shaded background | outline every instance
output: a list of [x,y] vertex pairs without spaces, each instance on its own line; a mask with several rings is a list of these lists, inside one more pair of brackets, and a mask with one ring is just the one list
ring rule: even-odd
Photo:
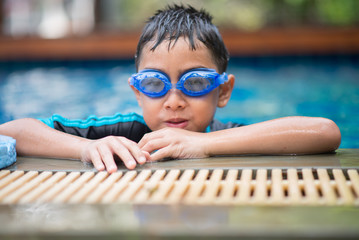
[[297,27],[328,27],[332,28],[345,27],[357,27],[359,22],[358,10],[359,4],[357,0],[269,0],[203,0],[181,1],[149,0],[145,1],[137,0],[1,0],[1,27],[3,35],[15,37],[36,36],[44,38],[58,38],[72,36],[84,36],[95,33],[116,33],[140,31],[144,24],[144,20],[151,16],[156,10],[162,8],[165,4],[177,3],[189,4],[197,8],[206,8],[214,17],[214,22],[222,30],[228,29],[236,31],[253,32],[268,28],[279,28],[283,29]]
[[126,82],[128,77],[135,71],[133,57],[139,36],[147,18],[152,16],[154,12],[169,3],[190,4],[197,8],[204,8],[214,16],[214,23],[218,26],[231,55],[231,59],[228,72],[236,74],[237,80],[233,96],[229,105],[217,112],[217,118],[224,121],[234,121],[248,124],[290,115],[321,116],[333,119],[340,126],[343,136],[342,148],[359,148],[359,50],[359,1],[355,0],[199,0],[195,1],[133,0],[1,0],[0,8],[0,123],[23,117],[44,118],[56,112],[70,118],[84,118],[91,114],[102,115],[111,115],[117,112],[141,112]]
[[191,4],[197,8],[206,8],[214,17],[214,23],[219,27],[232,56],[277,54],[350,53],[358,50],[359,1],[355,0],[239,0],[203,0],[181,1],[149,0],[145,1],[136,0],[0,0],[0,31],[2,35],[0,53],[0,59],[74,59],[95,58],[99,59],[124,57],[132,58],[138,37],[146,19],[151,16],[158,9],[163,8],[166,4],[175,3]]

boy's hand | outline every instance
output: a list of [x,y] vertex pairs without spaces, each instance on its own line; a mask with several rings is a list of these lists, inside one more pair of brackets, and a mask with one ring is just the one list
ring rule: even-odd
[[144,152],[152,153],[150,157],[150,161],[156,161],[167,157],[178,158],[201,158],[209,156],[208,151],[206,149],[206,142],[208,138],[205,137],[205,133],[199,133],[177,128],[165,128],[160,130],[149,133],[144,136],[138,144],[138,145]]
[[124,162],[125,166],[129,169],[134,169],[138,163],[143,165],[150,157],[149,153],[142,151],[136,143],[124,137],[109,136],[98,140],[92,140],[86,145],[82,151],[81,156],[81,160],[84,162],[92,162],[96,169],[100,171],[106,170],[110,173],[117,172],[117,167],[114,156],[116,155]]

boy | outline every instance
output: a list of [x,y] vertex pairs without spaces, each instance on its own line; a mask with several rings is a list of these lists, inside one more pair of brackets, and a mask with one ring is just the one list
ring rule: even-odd
[[232,154],[313,154],[333,151],[339,147],[341,136],[338,127],[329,119],[304,117],[289,117],[246,126],[231,123],[223,124],[213,119],[217,107],[224,107],[230,99],[235,79],[233,75],[225,73],[229,56],[217,28],[212,24],[210,16],[202,10],[198,11],[193,8],[174,5],[158,12],[150,18],[142,33],[138,45],[135,58],[137,73],[130,77],[128,81],[143,112],[143,117],[136,114],[120,115],[101,118],[91,117],[86,120],[69,120],[57,115],[42,120],[28,119],[20,119],[0,125],[0,134],[11,136],[17,140],[17,150],[19,154],[51,157],[80,159],[85,162],[92,162],[97,170],[106,170],[111,173],[117,171],[116,160],[123,161],[127,168],[134,169],[137,164],[143,164],[148,161],[155,161],[165,158],[201,158],[215,155]]

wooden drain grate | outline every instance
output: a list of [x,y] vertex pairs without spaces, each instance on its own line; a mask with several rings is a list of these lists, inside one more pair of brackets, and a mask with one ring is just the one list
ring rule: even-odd
[[0,204],[48,203],[115,203],[162,204],[174,204],[178,203],[187,204],[254,205],[359,205],[359,175],[357,169],[264,169],[224,170],[220,169],[212,170],[176,170],[150,170],[117,172],[110,175],[105,172],[62,172],[14,171],[4,170],[0,171]]

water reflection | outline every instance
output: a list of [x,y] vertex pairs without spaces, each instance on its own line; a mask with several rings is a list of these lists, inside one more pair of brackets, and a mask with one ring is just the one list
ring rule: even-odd
[[49,69],[41,68],[37,68],[26,71],[15,72],[10,74],[0,89],[1,93],[1,99],[3,103],[3,112],[15,119],[25,117],[35,117],[33,118],[49,117],[50,114],[57,113],[70,118],[83,118],[91,114],[104,115],[111,115],[119,111],[124,112],[138,111],[135,99],[132,95],[131,89],[127,86],[127,79],[132,71],[120,67],[114,68],[107,72],[103,71],[80,69],[56,68]]
[[[347,56],[338,57],[282,57],[238,58],[232,59],[227,72],[236,75],[236,82],[231,99],[226,107],[217,110],[216,118],[225,122],[232,121],[246,124],[250,124],[280,117],[295,115],[324,117],[334,120],[340,128],[342,133],[342,141],[341,148],[359,148],[359,129],[357,125],[359,118],[359,58]],[[71,118],[85,118],[93,114],[100,116],[112,115],[118,112],[124,113],[133,112],[141,113],[133,93],[127,83],[128,78],[136,70],[132,61],[80,61],[76,62],[38,63],[15,64],[0,63],[0,123],[13,119],[26,117],[43,118],[55,113]]]

